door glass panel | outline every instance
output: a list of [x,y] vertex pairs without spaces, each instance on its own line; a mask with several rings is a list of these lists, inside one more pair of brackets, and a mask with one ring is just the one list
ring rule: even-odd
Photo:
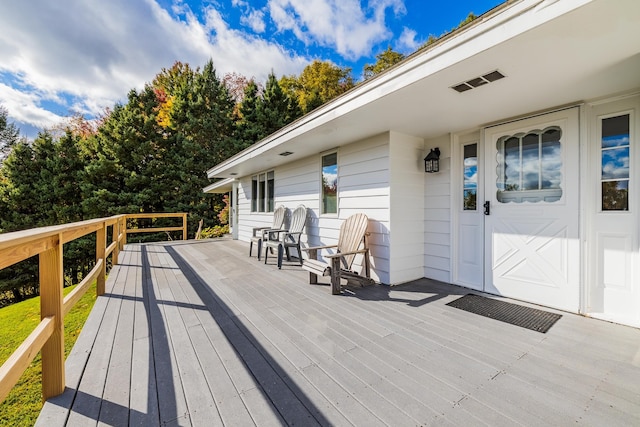
[[499,184],[498,188],[507,191],[516,191],[520,189],[520,167],[519,138],[511,137],[504,142],[503,154],[504,160],[504,181],[501,187]]
[[629,204],[628,197],[630,170],[629,164],[630,154],[630,116],[627,114],[602,120],[601,158],[602,211],[627,211]]
[[476,210],[477,208],[478,167],[477,144],[464,145],[463,174],[463,210]]
[[497,140],[497,177],[496,182],[497,194],[497,200],[502,203],[518,203],[527,202],[534,203],[559,201],[562,195],[561,183],[562,184],[561,130],[556,127],[551,127],[542,131],[536,130],[520,134],[503,136]]
[[540,150],[539,135],[535,134],[527,134],[522,140],[522,190],[538,190],[540,183],[540,169],[539,152]]
[[557,129],[552,129],[545,131],[542,135],[542,146],[541,150],[542,154],[542,160],[541,165],[542,169],[541,186],[542,189],[560,189],[562,164],[561,156],[560,137],[561,132]]

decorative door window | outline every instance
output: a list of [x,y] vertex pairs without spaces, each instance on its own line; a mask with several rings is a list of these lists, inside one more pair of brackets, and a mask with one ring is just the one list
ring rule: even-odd
[[601,202],[603,211],[626,211],[630,208],[628,198],[630,170],[629,162],[630,156],[630,114],[602,119],[601,156]]
[[562,198],[562,148],[561,144],[562,130],[558,127],[554,126],[541,130],[533,130],[526,133],[504,136],[497,140],[497,177],[496,181],[497,191],[497,200],[502,203],[518,203],[527,202],[531,203],[550,202],[556,202]]
[[473,211],[477,209],[478,170],[477,143],[465,145],[463,149],[463,210],[469,210]]

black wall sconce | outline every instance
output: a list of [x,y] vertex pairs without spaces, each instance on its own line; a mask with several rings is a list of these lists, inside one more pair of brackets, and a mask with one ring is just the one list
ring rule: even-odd
[[439,163],[440,151],[438,147],[434,148],[436,149],[431,149],[428,155],[424,158],[425,172],[428,173],[434,173],[439,171]]

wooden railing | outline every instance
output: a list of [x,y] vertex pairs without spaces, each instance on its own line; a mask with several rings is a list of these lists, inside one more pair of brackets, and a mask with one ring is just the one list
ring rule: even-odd
[[[152,213],[120,215],[61,225],[0,234],[0,270],[37,255],[39,259],[40,302],[41,322],[31,333],[0,368],[0,402],[1,404],[40,350],[42,355],[42,390],[43,400],[61,394],[65,388],[64,353],[64,317],[80,299],[95,280],[97,296],[105,293],[106,267],[108,255],[112,255],[112,265],[118,264],[118,256],[127,240],[127,235],[142,232],[158,232],[181,231],[184,240],[187,240],[187,213]],[[92,233],[96,233],[96,263],[94,267],[75,289],[63,298],[63,244]],[[127,219],[148,219],[169,217],[182,218],[182,227],[143,228],[127,228]],[[107,247],[107,233],[110,226],[112,234],[112,243]]]

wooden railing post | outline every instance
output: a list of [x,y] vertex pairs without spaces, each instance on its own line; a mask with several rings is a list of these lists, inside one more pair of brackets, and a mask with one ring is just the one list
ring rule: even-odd
[[103,261],[101,269],[97,277],[97,289],[96,291],[98,296],[105,294],[106,272],[106,261],[105,257],[106,241],[106,222],[103,222],[101,227],[97,229],[96,234],[96,262]]
[[127,243],[127,216],[125,215],[122,219],[123,224],[122,228],[123,238],[122,242],[123,248]]
[[58,235],[57,245],[39,254],[39,269],[40,291],[41,319],[52,315],[54,319],[54,331],[42,348],[42,384],[43,400],[59,395],[64,391],[65,385],[64,356],[64,326],[63,303],[63,259],[62,236]]
[[116,242],[115,246],[112,253],[112,265],[114,266],[118,264],[118,260],[119,252],[120,251],[118,239],[119,235],[120,222],[121,221],[117,220],[113,223],[112,230],[112,242]]
[[183,213],[183,240],[188,240],[187,233],[187,213]]

